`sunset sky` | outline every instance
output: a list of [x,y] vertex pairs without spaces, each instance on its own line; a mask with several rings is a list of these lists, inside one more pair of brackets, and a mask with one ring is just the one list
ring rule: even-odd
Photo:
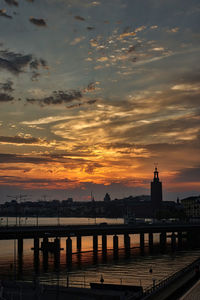
[[131,195],[148,194],[155,164],[158,164],[164,192],[164,200],[175,200],[190,195],[200,195],[200,82],[200,0],[97,0],[0,0],[0,202],[8,201],[7,195],[28,194],[35,200],[42,199],[46,194],[46,199],[65,199],[72,196],[75,200],[88,200],[92,191],[96,200],[102,200],[106,192],[110,193],[112,199]]

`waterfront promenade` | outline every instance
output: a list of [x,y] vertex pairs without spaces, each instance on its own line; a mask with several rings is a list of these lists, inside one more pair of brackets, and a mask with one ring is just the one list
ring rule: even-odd
[[[0,281],[0,299],[13,300],[18,299],[23,300],[27,299],[32,300],[56,300],[54,299],[63,300],[67,299],[74,300],[148,300],[175,300],[179,299],[184,300],[195,300],[199,299],[200,291],[200,286],[199,275],[196,271],[196,267],[200,265],[200,259],[198,259],[189,265],[147,289],[143,290],[141,286],[129,286],[121,284],[90,283],[90,287],[84,288],[68,287],[61,286],[57,284],[51,285],[42,284],[36,279],[32,282],[11,281],[5,280]],[[196,281],[197,283],[188,291],[187,291]],[[184,293],[186,294],[180,298],[180,297]]]
[[200,298],[200,280],[198,280],[195,285],[194,285],[178,300],[199,300]]
[[[200,259],[198,259],[194,261],[194,262],[182,269],[170,276],[162,280],[155,285],[154,285],[150,288],[145,290],[143,295],[142,300],[175,300],[181,298],[178,296],[180,296],[187,292],[188,289],[196,283],[199,279],[199,273]],[[187,300],[187,298],[184,299]]]

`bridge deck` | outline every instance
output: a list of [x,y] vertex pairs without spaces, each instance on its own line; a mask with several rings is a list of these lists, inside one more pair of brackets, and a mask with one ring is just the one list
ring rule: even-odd
[[173,232],[200,231],[200,224],[187,224],[161,224],[153,225],[155,224],[130,225],[126,225],[122,224],[118,225],[77,225],[55,226],[26,226],[0,227],[0,240],[14,239],[19,237],[25,239],[33,238],[38,237],[57,237],[80,236],[107,235],[124,234],[129,234],[152,233]]

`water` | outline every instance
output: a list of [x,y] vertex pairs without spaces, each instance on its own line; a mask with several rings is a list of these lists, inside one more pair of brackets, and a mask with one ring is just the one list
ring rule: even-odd
[[[39,282],[50,284],[58,284],[66,286],[68,281],[70,286],[80,286],[88,287],[90,282],[99,282],[102,275],[105,283],[111,283],[137,285],[141,285],[145,288],[151,285],[154,279],[158,281],[166,277],[179,270],[193,261],[200,256],[200,250],[185,250],[173,253],[168,249],[167,254],[162,254],[158,251],[158,247],[159,236],[155,234],[154,237],[155,247],[153,256],[149,254],[148,247],[145,247],[145,251],[141,254],[139,246],[139,235],[130,235],[131,243],[131,253],[129,259],[124,249],[124,243],[123,236],[119,234],[119,251],[118,260],[114,259],[113,252],[113,236],[107,236],[107,247],[108,249],[106,257],[102,255],[101,249],[102,245],[100,235],[98,238],[98,246],[99,250],[97,258],[93,254],[93,242],[92,237],[82,237],[82,253],[77,253],[76,242],[76,238],[72,236],[72,244],[73,252],[71,265],[67,264],[65,251],[66,247],[66,238],[61,238],[61,247],[65,249],[60,253],[60,264],[56,263],[54,255],[49,253],[48,258],[48,265],[43,258],[43,254],[40,250],[39,257],[39,264],[34,264],[34,258],[32,249],[33,245],[33,240],[24,240],[24,245],[23,256],[21,259],[17,257],[16,250],[17,242],[12,240],[4,241],[0,241],[0,278],[14,279],[16,278],[22,280],[31,281],[38,276]],[[113,219],[71,218],[40,218],[37,220],[34,218],[21,218],[20,225],[33,225],[39,223],[39,225],[62,224],[92,224],[105,222],[109,224],[123,223],[123,219]],[[16,218],[3,218],[1,221],[1,227],[7,224],[12,225],[16,224]],[[145,235],[145,244],[148,245],[148,235]],[[148,271],[152,269],[152,274]],[[19,218],[17,222],[19,225]]]

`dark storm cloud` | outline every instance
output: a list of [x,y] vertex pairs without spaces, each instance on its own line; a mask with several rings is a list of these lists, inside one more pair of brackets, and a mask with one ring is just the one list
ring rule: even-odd
[[199,182],[200,174],[200,166],[196,166],[198,167],[188,168],[187,168],[179,170],[179,174],[177,176],[176,174],[175,181],[178,182]]
[[15,0],[3,0],[9,5],[11,5],[18,6],[18,2]]
[[42,157],[26,156],[14,154],[8,154],[0,153],[0,163],[28,163],[35,164],[48,163],[54,161],[50,158],[48,157]]
[[38,69],[39,65],[39,61],[36,59],[34,60],[30,63],[30,68],[34,69]]
[[31,144],[40,143],[41,141],[41,140],[37,138],[31,137],[26,138],[18,136],[11,137],[5,136],[0,136],[0,143],[5,143],[22,144]]
[[90,106],[91,105],[97,102],[97,99],[90,99],[92,100],[88,100],[87,102]]
[[24,173],[28,172],[32,170],[31,168],[23,168],[15,166],[0,166],[0,170],[5,171],[5,170],[8,171],[6,170],[10,171],[14,170],[14,171],[18,170],[24,172]]
[[[38,186],[37,183],[40,186],[44,184],[46,187],[46,184],[50,184],[48,185],[55,184],[61,184],[66,183],[70,184],[74,183],[78,183],[77,181],[71,180],[67,178],[61,179],[49,179],[41,178],[43,179],[37,178],[22,178],[15,176],[0,176],[0,183],[17,185],[18,184],[35,184],[33,185]],[[23,172],[27,172],[26,170]]]
[[88,25],[87,30],[94,30],[96,28],[92,26],[89,26]]
[[29,64],[32,60],[32,55],[25,55],[18,53],[11,52],[7,50],[3,50],[1,51],[0,52],[0,69],[5,69],[16,75],[22,72],[23,72],[23,68]]
[[0,90],[2,90],[2,91],[10,93],[14,91],[13,87],[12,89],[13,83],[12,81],[8,79],[7,82],[3,83],[0,83]]
[[1,16],[7,18],[12,19],[12,16],[11,16],[6,13],[6,10],[2,9],[0,9],[0,18]]
[[75,19],[81,21],[85,21],[85,18],[84,18],[80,16],[74,16]]
[[37,26],[43,27],[47,25],[44,19],[39,19],[31,17],[29,19],[30,22]]
[[14,98],[11,96],[5,93],[0,93],[0,103],[3,102],[8,102],[13,100]]
[[28,98],[26,99],[28,103],[33,103],[31,104],[37,103],[41,105],[47,105],[66,104],[78,99],[82,98],[82,94],[81,91],[77,91],[73,90],[71,91],[54,91],[51,96],[42,98],[40,99]]
[[33,59],[30,63],[30,68],[36,70],[40,69],[38,68],[41,67],[47,68],[47,62],[43,59],[39,58],[41,59],[34,58],[36,59]]
[[6,70],[15,75],[19,75],[20,73],[24,72],[25,67],[29,66],[32,72],[32,77],[34,78],[40,76],[39,72],[36,77],[35,72],[35,70],[37,70],[41,67],[46,69],[47,67],[47,63],[44,59],[40,58],[40,59],[35,58],[32,54],[27,54],[15,53],[11,51],[7,50],[1,50],[0,53],[0,69],[2,69]]

